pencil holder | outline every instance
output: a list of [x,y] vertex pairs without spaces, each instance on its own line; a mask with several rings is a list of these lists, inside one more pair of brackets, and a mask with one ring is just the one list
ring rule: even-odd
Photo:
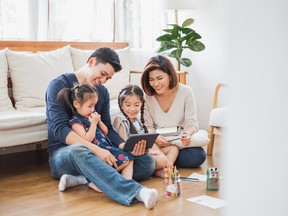
[[171,198],[180,197],[182,192],[182,188],[180,176],[177,171],[176,167],[173,169],[167,169],[165,173],[165,177],[163,181],[163,196]]

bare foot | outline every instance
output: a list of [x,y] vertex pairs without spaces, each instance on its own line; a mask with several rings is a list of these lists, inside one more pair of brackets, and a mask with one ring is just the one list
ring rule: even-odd
[[160,170],[156,170],[154,174],[154,175],[158,177],[165,178],[165,170],[163,169],[158,169]]
[[97,187],[91,182],[88,184],[89,187],[93,189],[97,192],[102,193],[102,190],[101,190]]

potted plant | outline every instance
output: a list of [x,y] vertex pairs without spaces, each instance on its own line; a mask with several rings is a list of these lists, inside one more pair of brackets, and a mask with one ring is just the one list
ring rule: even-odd
[[198,40],[202,38],[201,37],[196,31],[191,28],[187,27],[190,26],[194,21],[194,19],[190,18],[183,22],[182,26],[180,26],[176,24],[168,24],[173,28],[165,29],[162,31],[167,32],[159,37],[155,40],[160,42],[160,46],[158,50],[156,52],[158,53],[165,52],[164,54],[176,59],[178,63],[178,70],[180,70],[180,64],[184,65],[184,66],[188,67],[192,65],[192,61],[190,59],[186,58],[182,58],[182,54],[184,49],[189,49],[197,52],[202,51],[205,49],[205,45],[201,42]]

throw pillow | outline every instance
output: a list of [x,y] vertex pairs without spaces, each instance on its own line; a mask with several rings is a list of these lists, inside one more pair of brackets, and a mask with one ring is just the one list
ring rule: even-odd
[[70,45],[62,48],[48,52],[28,54],[26,53],[15,52],[7,49],[6,52],[10,73],[13,85],[13,96],[15,100],[15,105],[17,109],[21,109],[39,107],[45,107],[45,95],[46,89],[50,81],[58,76],[63,73],[70,72],[74,71],[71,57],[70,52]]
[[13,109],[12,103],[8,95],[7,81],[8,71],[8,66],[5,53],[5,50],[1,50],[0,53],[0,111],[3,111],[9,109]]

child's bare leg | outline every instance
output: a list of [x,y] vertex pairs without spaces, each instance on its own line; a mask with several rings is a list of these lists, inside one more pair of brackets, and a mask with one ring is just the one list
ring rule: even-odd
[[167,166],[168,162],[168,158],[164,155],[152,155],[153,159],[154,157],[155,163],[155,169],[157,169],[155,170],[162,169],[166,166]]
[[119,172],[129,165],[129,161],[130,160],[126,161],[122,164],[119,166],[117,166],[119,167],[115,169]]
[[159,177],[164,178],[164,174],[163,169],[168,165],[169,161],[167,157],[163,155],[152,155],[155,160],[155,170],[154,175]]
[[177,158],[179,153],[179,148],[177,146],[171,145],[169,146],[168,146],[161,148],[161,151],[165,154],[169,161],[168,166],[173,166],[173,165]]
[[121,172],[124,177],[128,179],[132,179],[133,175],[133,169],[134,161],[132,160],[130,160],[128,164],[125,168],[122,169],[122,172]]
[[[179,150],[177,146],[168,146],[161,148],[161,150],[166,156],[167,161],[165,166],[172,167],[177,158],[178,154],[179,154]],[[159,177],[164,178],[165,173],[165,169],[163,168],[155,171],[154,175]]]

